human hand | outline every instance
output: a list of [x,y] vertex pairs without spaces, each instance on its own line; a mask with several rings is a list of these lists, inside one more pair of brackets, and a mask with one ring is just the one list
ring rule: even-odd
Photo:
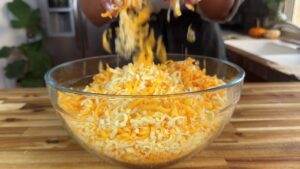
[[100,3],[104,11],[103,13],[109,14],[110,19],[111,18],[117,16],[118,14],[119,9],[124,5],[124,0],[100,0]]

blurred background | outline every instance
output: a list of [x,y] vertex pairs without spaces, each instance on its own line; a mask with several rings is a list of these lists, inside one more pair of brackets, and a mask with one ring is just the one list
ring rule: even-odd
[[[86,19],[77,0],[0,0],[0,88],[27,87],[39,87],[44,86],[43,76],[47,70],[56,65],[64,62],[82,58],[107,54],[103,49],[101,43],[101,34],[109,25],[104,25],[100,27],[96,27]],[[226,47],[227,58],[245,69],[247,73],[246,82],[253,82],[290,81],[299,81],[300,77],[300,0],[245,0],[234,18],[229,22],[221,24],[222,34]]]

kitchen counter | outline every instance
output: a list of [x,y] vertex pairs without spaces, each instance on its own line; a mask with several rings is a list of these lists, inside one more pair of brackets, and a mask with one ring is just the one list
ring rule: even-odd
[[241,66],[246,70],[248,74],[258,76],[265,81],[296,81],[300,80],[300,50],[297,51],[298,46],[294,44],[284,42],[280,40],[256,39],[250,37],[245,35],[234,32],[228,31],[224,31],[223,36],[227,50],[229,60]]
[[[299,168],[300,164],[300,83],[258,83],[254,84],[246,84],[243,89],[242,97],[230,122],[225,128],[223,132],[212,144],[199,154],[176,165],[170,168],[203,168],[207,169],[222,168],[245,168],[249,169],[282,168]],[[96,158],[85,151],[72,139],[68,135],[62,126],[49,102],[46,89],[41,88],[39,89],[22,89],[0,90],[0,100],[4,101],[0,106],[0,169],[65,169],[69,168],[82,169],[104,169],[119,168]],[[6,109],[2,106],[9,103]]]

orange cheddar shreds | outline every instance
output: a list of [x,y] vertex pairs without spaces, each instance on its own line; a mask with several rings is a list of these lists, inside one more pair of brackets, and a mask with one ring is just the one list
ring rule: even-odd
[[[59,93],[58,104],[66,116],[70,114],[70,118],[66,118],[71,130],[91,149],[98,153],[122,162],[141,165],[158,164],[165,163],[182,158],[210,140],[212,135],[220,129],[222,118],[217,114],[227,106],[227,98],[226,91],[219,91],[191,93],[216,87],[225,83],[216,77],[207,75],[205,69],[200,68],[199,64],[194,58],[188,58],[182,61],[173,61],[168,59],[162,36],[157,38],[147,22],[150,18],[151,8],[148,1],[136,0],[126,0],[119,4],[122,8],[118,9],[119,18],[119,26],[116,30],[115,48],[117,53],[133,60],[133,63],[120,67],[112,68],[99,62],[99,73],[93,76],[92,82],[82,91],[102,95],[94,96],[64,93]],[[179,0],[170,0],[175,16],[181,16]],[[103,38],[104,47],[108,52],[112,52],[109,44],[110,30],[108,30]],[[161,64],[154,64],[155,56]],[[106,98],[105,94],[111,96]]]
[[[215,132],[220,128],[221,120],[218,114],[227,104],[226,90],[194,94],[185,94],[166,97],[163,96],[155,97],[155,95],[160,95],[192,92],[212,88],[223,84],[224,82],[216,77],[206,75],[204,70],[200,68],[196,60],[189,58],[185,60],[176,62],[169,60],[161,64],[154,64],[146,65],[134,63],[125,66],[121,68],[112,68],[108,67],[104,69],[98,74],[94,76],[93,82],[83,90],[87,92],[116,95],[115,98],[108,98],[92,96],[81,97],[73,94],[60,93],[58,102],[61,108],[74,117],[75,128],[79,135],[85,136],[84,141],[88,143],[100,153],[124,162],[133,163],[149,164],[165,162],[179,158],[187,154],[207,140],[209,140],[211,134]],[[118,97],[117,95],[145,95],[147,98],[126,98]],[[162,158],[152,158],[156,155],[160,155]]]
[[112,33],[111,29],[107,29],[109,30],[105,30],[103,33],[102,40],[103,47],[105,50],[106,51],[109,53],[113,53],[112,52],[110,45],[109,39],[112,37]]

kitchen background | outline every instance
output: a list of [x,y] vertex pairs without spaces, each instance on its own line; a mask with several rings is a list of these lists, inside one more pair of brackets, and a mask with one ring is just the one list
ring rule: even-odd
[[[83,14],[77,0],[0,0],[0,88],[9,88],[18,86],[29,87],[36,87],[44,85],[43,78],[44,73],[50,68],[55,65],[68,61],[81,58],[106,54],[101,46],[100,37],[107,24],[100,27],[96,27],[87,20]],[[246,81],[250,82],[281,81],[298,81],[300,77],[300,0],[246,0],[245,1],[232,21],[222,24],[223,36],[226,46],[229,60],[238,64],[246,70],[247,74]],[[265,37],[261,37],[263,32],[265,33]],[[264,32],[269,29],[268,33]]]

